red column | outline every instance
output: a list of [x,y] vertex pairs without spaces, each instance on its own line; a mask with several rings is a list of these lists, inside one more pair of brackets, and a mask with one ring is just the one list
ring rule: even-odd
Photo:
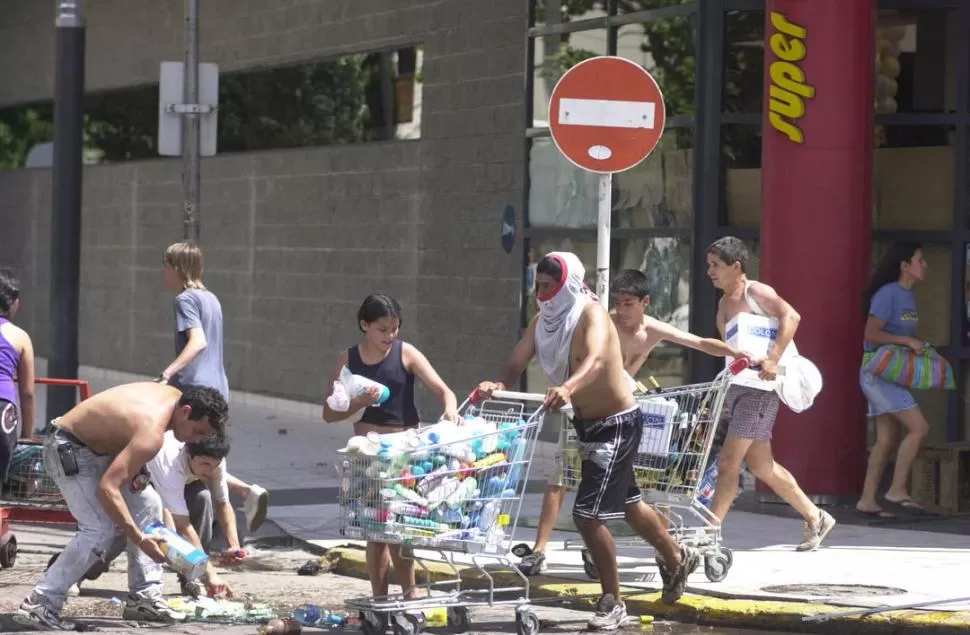
[[824,389],[810,410],[797,415],[783,407],[774,431],[773,447],[778,460],[792,472],[808,495],[852,496],[860,492],[867,458],[865,404],[858,382],[864,325],[860,300],[870,269],[872,197],[872,158],[875,4],[873,0],[767,0],[762,174],[763,182],[763,208],[761,226],[761,279],[772,286],[797,309],[802,319],[795,337],[799,350],[817,364],[824,378]]

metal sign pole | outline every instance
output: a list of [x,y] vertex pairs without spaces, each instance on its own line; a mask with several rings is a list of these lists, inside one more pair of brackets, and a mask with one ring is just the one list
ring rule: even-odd
[[[201,114],[195,109],[184,113],[186,141],[183,156],[183,182],[184,196],[183,219],[183,236],[186,241],[194,243],[198,242],[200,231],[200,156],[201,134]],[[198,0],[185,0],[185,56],[184,79],[184,105],[199,105],[199,63]]]
[[[79,363],[79,319],[83,161],[83,113],[86,27],[83,0],[58,0],[55,20],[56,40],[53,172],[50,265],[50,301],[51,348],[47,375],[61,379],[77,379]],[[72,387],[50,386],[47,391],[46,420],[61,416],[76,405],[76,390]]]
[[599,174],[597,234],[596,290],[599,301],[605,309],[609,310],[609,273],[611,254],[611,224],[612,202],[612,173]]

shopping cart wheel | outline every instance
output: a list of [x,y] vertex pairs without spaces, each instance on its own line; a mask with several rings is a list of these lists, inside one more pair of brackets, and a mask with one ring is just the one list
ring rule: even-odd
[[516,630],[518,635],[536,635],[539,631],[539,619],[533,611],[527,608],[523,608],[516,611]]
[[387,623],[386,616],[370,612],[366,612],[360,611],[359,616],[361,630],[364,635],[385,635],[387,631]]
[[470,629],[471,621],[467,607],[457,606],[448,609],[448,625],[454,633],[465,633]]
[[392,625],[392,630],[395,635],[420,635],[424,622],[423,614],[418,615],[410,613],[398,613],[393,615],[391,619]]
[[709,581],[714,582],[720,582],[725,579],[733,563],[733,555],[729,549],[725,548],[721,548],[719,552],[715,554],[707,556],[704,564],[705,574]]
[[591,554],[587,549],[583,549],[582,552],[583,567],[586,574],[591,580],[599,580],[599,575],[598,570],[592,558]]
[[11,534],[0,546],[0,569],[12,568],[16,561],[18,551],[16,538]]

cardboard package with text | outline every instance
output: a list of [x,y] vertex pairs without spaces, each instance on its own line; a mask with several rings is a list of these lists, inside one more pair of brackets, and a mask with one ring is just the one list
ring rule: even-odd
[[[745,312],[741,312],[726,324],[724,340],[733,348],[746,352],[756,358],[763,358],[774,345],[777,336],[778,324],[777,318],[771,318]],[[731,383],[767,391],[775,390],[777,379],[773,381],[766,381],[759,379],[757,370],[746,369],[735,376]],[[798,355],[797,348],[793,340],[786,348],[779,362],[779,369],[784,368],[786,361]],[[734,361],[734,357],[725,357],[725,368]]]

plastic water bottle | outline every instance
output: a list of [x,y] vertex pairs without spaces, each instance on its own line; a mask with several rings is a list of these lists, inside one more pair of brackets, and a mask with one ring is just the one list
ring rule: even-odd
[[267,623],[258,627],[257,632],[263,635],[298,635],[303,632],[300,623],[292,619],[273,619]]
[[718,474],[718,461],[715,459],[705,472],[698,492],[698,502],[708,508],[713,500]]
[[320,607],[312,604],[307,604],[293,610],[292,614],[292,618],[297,621],[306,626],[314,626],[321,622],[325,616]]

